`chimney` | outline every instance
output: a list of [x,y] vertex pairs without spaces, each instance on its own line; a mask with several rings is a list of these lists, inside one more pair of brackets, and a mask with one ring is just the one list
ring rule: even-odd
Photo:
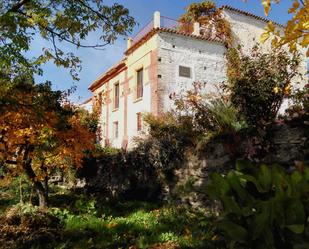
[[127,40],[127,49],[128,49],[132,46],[133,40],[130,36]]
[[194,22],[193,28],[194,30],[193,31],[193,35],[197,35],[196,36],[200,35],[200,24],[198,22]]
[[160,28],[160,13],[161,12],[158,11],[154,12],[154,28]]

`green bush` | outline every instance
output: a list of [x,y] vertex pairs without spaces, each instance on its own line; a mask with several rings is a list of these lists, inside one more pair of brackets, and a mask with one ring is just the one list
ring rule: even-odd
[[269,167],[265,165],[258,167],[245,163],[238,163],[236,169],[231,171],[225,176],[216,173],[211,176],[211,180],[207,190],[208,195],[222,203],[222,212],[217,219],[216,226],[224,236],[228,248],[248,248],[252,249],[267,248],[293,248],[302,249],[309,248],[309,167],[303,167],[288,174],[284,168],[277,166]]
[[209,93],[207,89],[207,84],[197,82],[193,84],[192,89],[178,95],[172,96],[176,107],[173,113],[175,122],[178,126],[187,131],[184,135],[190,136],[191,141],[198,142],[216,135],[223,134],[233,134],[247,127],[247,125],[242,115],[239,115],[238,111],[231,102],[228,96],[225,96],[218,87],[219,94]]
[[286,111],[287,116],[292,118],[302,116],[309,116],[309,84],[307,84],[301,89],[297,89],[291,96],[293,103]]
[[234,48],[229,50],[227,55],[228,63],[228,83],[227,88],[231,96],[231,102],[237,109],[239,113],[245,117],[247,123],[251,126],[256,127],[263,126],[268,123],[274,121],[281,106],[284,97],[287,97],[291,91],[291,82],[298,74],[299,58],[296,54],[292,56],[283,50],[274,50],[269,53],[262,53],[257,46],[252,50],[250,55],[242,54],[241,51]]
[[234,133],[246,128],[247,128],[247,124],[246,123],[243,119],[238,117],[236,108],[230,103],[228,102],[223,101],[222,99],[217,99],[219,100],[213,101],[211,105],[209,105],[209,110],[210,112],[213,116],[213,118],[216,122],[216,129],[218,129],[218,133],[220,134],[225,133]]

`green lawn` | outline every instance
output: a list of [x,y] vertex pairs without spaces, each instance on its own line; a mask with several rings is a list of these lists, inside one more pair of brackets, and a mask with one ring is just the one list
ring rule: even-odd
[[[61,236],[56,240],[44,245],[41,244],[33,245],[33,248],[75,248],[73,249],[94,248],[181,248],[216,248],[212,246],[214,236],[212,232],[207,218],[203,210],[194,210],[177,205],[169,205],[160,203],[142,202],[124,202],[110,203],[102,202],[95,198],[82,194],[58,192],[51,194],[51,207],[48,211],[60,219],[62,225]],[[15,201],[3,198],[0,201],[3,210],[4,204],[13,203]]]

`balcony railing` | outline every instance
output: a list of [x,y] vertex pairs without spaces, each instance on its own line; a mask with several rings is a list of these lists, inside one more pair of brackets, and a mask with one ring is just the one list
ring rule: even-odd
[[193,29],[193,23],[180,22],[180,21],[168,17],[162,16],[160,18],[160,23],[162,28],[172,29],[173,30],[186,33],[187,34],[192,34],[194,30]]
[[188,34],[191,34],[198,31],[194,31],[194,25],[193,23],[189,23],[181,22],[177,20],[168,17],[162,16],[161,17],[159,12],[155,12],[154,17],[132,38],[131,37],[131,41],[127,47],[131,46],[135,44],[153,29],[156,28],[164,28],[173,30],[181,32]]
[[148,33],[154,28],[154,19],[152,19],[132,38],[132,45],[134,45],[136,43],[143,37]]

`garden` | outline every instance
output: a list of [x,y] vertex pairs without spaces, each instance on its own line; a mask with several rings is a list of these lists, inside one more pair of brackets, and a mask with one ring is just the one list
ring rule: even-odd
[[[69,98],[73,90],[54,91],[50,82],[37,83],[34,76],[42,73],[41,66],[48,61],[69,69],[74,79],[78,77],[79,59],[72,54],[62,51],[57,42],[68,42],[79,47],[90,32],[102,26],[106,33],[100,39],[111,43],[119,36],[131,31],[135,23],[128,10],[121,5],[105,6],[102,1],[96,1],[96,10],[86,1],[77,1],[73,4],[55,1],[42,9],[42,1],[20,1],[16,4],[6,0],[0,6],[1,13],[0,24],[3,28],[3,43],[0,48],[0,133],[0,248],[32,249],[127,248],[174,249],[178,248],[301,249],[309,249],[309,140],[309,83],[299,70],[301,59],[296,47],[306,43],[293,39],[290,22],[285,36],[273,43],[274,49],[264,53],[258,44],[248,53],[244,52],[241,45],[233,46],[232,36],[228,40],[226,57],[228,81],[220,83],[217,94],[210,97],[204,89],[212,82],[195,82],[190,89],[171,96],[176,109],[158,116],[143,114],[143,120],[147,127],[147,135],[136,138],[134,148],[127,150],[100,146],[96,141],[99,135],[98,102],[91,113],[71,103]],[[190,5],[182,19],[202,18],[205,23],[220,17],[220,11],[209,1]],[[46,50],[37,58],[29,59],[24,53],[33,37],[29,30],[38,31],[43,38],[52,42],[55,50]],[[295,14],[293,21],[301,19],[297,12],[309,7],[295,2],[290,12]],[[221,19],[224,36],[231,36],[228,23]],[[53,13],[53,8],[65,9],[65,15]],[[262,1],[267,13],[271,5],[271,1]],[[273,31],[270,24],[264,38],[268,39]],[[290,46],[289,52],[280,42]],[[289,107],[283,108],[284,103],[289,103]]]

